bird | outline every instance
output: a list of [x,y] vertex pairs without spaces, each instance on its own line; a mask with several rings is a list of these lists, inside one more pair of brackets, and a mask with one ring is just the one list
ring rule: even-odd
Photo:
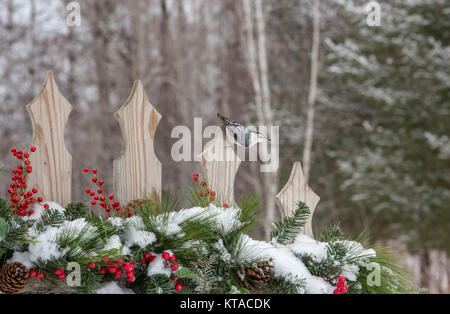
[[251,130],[243,125],[231,119],[227,118],[223,116],[219,112],[216,116],[222,120],[222,125],[226,130],[227,135],[229,130],[235,142],[244,147],[249,148],[254,145],[260,142],[267,142],[272,141],[261,134],[255,131]]

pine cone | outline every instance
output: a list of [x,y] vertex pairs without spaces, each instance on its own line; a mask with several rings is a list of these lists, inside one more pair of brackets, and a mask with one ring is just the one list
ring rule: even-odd
[[18,262],[14,262],[3,267],[0,271],[0,290],[4,293],[16,293],[23,289],[27,283],[29,278],[29,273],[27,268],[23,264]]
[[236,275],[239,282],[246,288],[252,290],[256,288],[260,288],[272,277],[273,273],[272,267],[269,260],[265,262],[261,262],[251,266],[247,267],[240,266],[239,272]]
[[142,199],[138,199],[130,201],[125,207],[123,207],[118,213],[119,217],[123,218],[127,218],[135,215],[136,209],[142,206],[144,202],[144,200]]

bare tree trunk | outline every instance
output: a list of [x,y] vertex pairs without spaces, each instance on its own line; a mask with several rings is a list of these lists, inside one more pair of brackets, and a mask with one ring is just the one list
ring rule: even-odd
[[[254,90],[255,94],[255,101],[257,106],[258,112],[257,111],[259,125],[269,126],[272,122],[271,99],[269,84],[269,79],[266,41],[265,20],[262,0],[255,0],[254,17],[251,4],[249,0],[244,0],[244,10],[247,38],[248,64]],[[263,186],[262,190],[264,194],[265,207],[264,234],[265,239],[269,240],[272,223],[275,221],[276,208],[275,201],[278,185],[277,172],[266,172],[263,176]],[[254,38],[255,34],[255,29],[254,24],[256,20],[256,43]]]
[[313,22],[313,38],[311,58],[310,89],[309,87],[307,110],[307,121],[305,139],[305,144],[303,154],[303,167],[305,178],[308,182],[310,172],[311,164],[311,155],[313,139],[314,122],[315,108],[314,109],[315,102],[317,85],[318,67],[319,38],[320,34],[319,13],[319,0],[314,0],[313,9],[313,13],[314,17]]

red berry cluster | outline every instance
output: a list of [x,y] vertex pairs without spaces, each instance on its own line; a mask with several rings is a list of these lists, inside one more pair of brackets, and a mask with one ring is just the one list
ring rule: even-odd
[[33,278],[37,277],[39,279],[43,279],[45,277],[45,273],[43,272],[38,272],[37,270],[33,269],[31,269],[29,273],[29,276]]
[[[165,251],[166,252],[163,252],[161,256],[164,261],[164,265],[166,268],[170,268],[174,272],[178,270],[179,266],[178,264],[174,263],[176,260],[176,256],[174,255],[170,255],[170,253]],[[178,282],[178,283],[175,284],[174,289],[178,292],[180,292],[183,288],[182,284]],[[174,281],[178,280],[181,279],[176,276],[172,276],[170,280]]]
[[92,172],[93,176],[91,180],[97,187],[97,188],[93,190],[87,189],[84,192],[92,197],[91,205],[93,206],[98,205],[105,209],[106,213],[106,219],[110,218],[110,213],[113,208],[118,213],[121,209],[119,201],[115,201],[113,193],[107,196],[104,193],[102,186],[104,185],[104,181],[97,178],[97,169],[88,170],[90,168],[84,168],[84,172],[87,173]]
[[59,268],[56,268],[54,272],[56,276],[60,279],[65,279],[66,277],[66,275],[63,269]]
[[[101,266],[99,270],[101,274],[106,275],[109,271],[109,273],[114,275],[114,277],[118,279],[122,277],[124,270],[127,277],[128,282],[134,282],[135,278],[134,274],[134,270],[135,264],[131,262],[125,262],[120,258],[116,260],[111,260],[107,257],[104,257],[102,262],[109,265],[105,266]],[[97,266],[95,262],[88,263],[88,268],[95,269]]]
[[[197,182],[200,188],[200,190],[198,193],[199,196],[206,199],[208,204],[214,201],[215,201],[216,192],[207,187],[207,184],[203,181],[199,181],[199,175],[198,173],[194,173],[193,176],[193,180]],[[229,206],[228,204],[224,204],[223,207],[228,208]]]
[[143,265],[147,265],[149,263],[153,262],[156,257],[156,256],[151,254],[150,252],[146,252],[144,255],[144,256],[140,261],[141,264]]
[[339,276],[338,279],[336,286],[336,289],[332,292],[335,294],[339,294],[346,293],[348,289],[349,288],[345,285],[346,279],[344,276]]
[[[36,151],[36,147],[31,147],[29,152],[23,152],[14,148],[11,149],[12,155],[23,162],[12,170],[13,175],[11,178],[11,183],[8,192],[11,198],[10,207],[13,213],[23,217],[28,215],[29,216],[34,214],[34,209],[29,209],[30,205],[36,202],[40,203],[43,201],[42,197],[36,197],[37,189],[35,188],[27,191],[27,176],[32,172],[32,168],[30,164],[30,154]],[[43,206],[47,209],[49,206],[46,204]]]

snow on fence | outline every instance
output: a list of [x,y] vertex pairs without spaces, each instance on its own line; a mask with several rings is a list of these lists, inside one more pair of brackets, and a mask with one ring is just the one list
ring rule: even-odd
[[[126,102],[115,114],[121,128],[123,139],[122,150],[119,157],[114,160],[114,191],[117,200],[124,204],[135,199],[142,198],[147,195],[152,197],[156,200],[160,199],[162,180],[161,162],[157,159],[154,149],[154,137],[158,124],[162,117],[149,101],[143,88],[141,81],[136,81]],[[58,90],[52,72],[48,72],[43,87],[37,96],[26,106],[32,122],[33,130],[32,146],[37,148],[31,163],[33,171],[29,178],[30,186],[38,188],[44,200],[53,201],[65,206],[71,201],[72,159],[64,144],[64,131],[72,106]],[[216,136],[206,145],[201,157],[202,170],[211,188],[216,191],[218,199],[230,204],[234,204],[234,180],[241,162],[234,150],[221,136]],[[298,201],[304,202],[310,207],[311,215],[304,229],[305,234],[313,236],[311,225],[314,210],[320,199],[306,183],[300,163],[296,162],[293,166],[291,175],[287,183],[275,198],[283,217],[291,215]]]

